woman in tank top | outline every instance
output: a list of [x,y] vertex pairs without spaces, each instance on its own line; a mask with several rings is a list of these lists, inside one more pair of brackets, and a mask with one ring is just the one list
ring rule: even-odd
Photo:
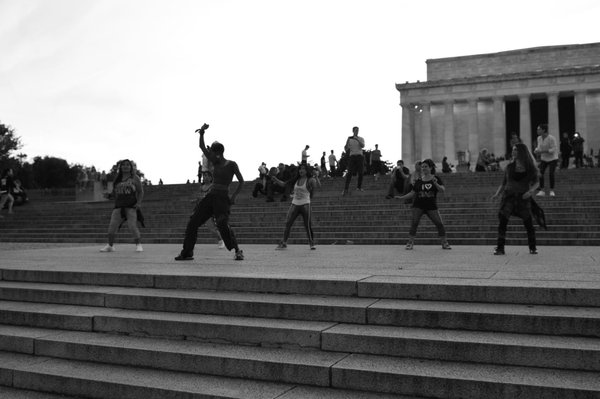
[[134,163],[127,159],[119,161],[117,175],[113,183],[113,191],[115,204],[111,214],[108,231],[108,244],[99,251],[104,252],[112,252],[115,250],[113,245],[115,240],[116,234],[123,220],[126,219],[128,227],[134,238],[136,246],[136,252],[142,252],[141,238],[139,230],[137,226],[137,213],[140,208],[144,194],[143,187],[140,179],[136,172]]
[[[310,167],[304,163],[299,166],[297,177],[294,180],[294,190],[292,202],[287,214],[286,224],[282,241],[280,241],[276,249],[283,249],[287,248],[287,241],[289,237],[292,225],[298,216],[302,215],[303,220],[309,243],[310,249],[314,251],[315,248],[311,217],[311,200],[314,189],[320,185],[318,176],[310,177]],[[283,186],[288,183],[272,177],[273,181],[278,185]]]

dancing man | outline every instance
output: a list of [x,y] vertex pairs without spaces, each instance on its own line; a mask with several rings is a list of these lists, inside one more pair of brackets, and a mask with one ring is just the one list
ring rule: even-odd
[[[213,174],[213,183],[205,197],[197,204],[187,224],[183,246],[179,255],[174,258],[178,261],[193,260],[193,252],[197,238],[198,228],[211,218],[215,218],[218,230],[228,250],[235,249],[235,260],[244,260],[243,251],[239,249],[234,233],[229,225],[230,208],[241,191],[244,181],[241,173],[236,162],[223,158],[224,146],[218,142],[211,143],[210,150],[205,146],[204,135],[209,126],[205,124],[199,129],[195,131],[200,134],[199,143],[200,149],[214,167]],[[229,193],[229,187],[235,175],[238,180],[237,188],[230,198]]]

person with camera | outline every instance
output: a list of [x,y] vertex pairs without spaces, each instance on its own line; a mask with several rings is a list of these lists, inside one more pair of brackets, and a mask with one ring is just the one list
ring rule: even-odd
[[[225,246],[229,250],[235,249],[234,260],[244,260],[243,250],[239,249],[235,235],[229,224],[230,209],[242,189],[244,182],[243,177],[236,162],[224,158],[224,145],[216,141],[210,146],[210,150],[206,147],[204,136],[209,125],[205,124],[195,131],[200,134],[199,146],[203,153],[213,165],[213,183],[206,195],[198,202],[187,224],[182,250],[175,260],[180,261],[193,260],[194,250],[197,238],[198,228],[210,219],[214,217],[217,227]],[[229,198],[229,187],[235,175],[239,183],[234,193]]]
[[583,144],[585,140],[580,136],[579,132],[575,132],[572,141],[572,147],[574,155],[574,161],[576,168],[583,167],[583,158],[584,148]]

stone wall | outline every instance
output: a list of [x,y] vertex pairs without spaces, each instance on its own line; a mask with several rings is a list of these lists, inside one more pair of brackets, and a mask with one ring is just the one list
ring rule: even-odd
[[535,72],[543,70],[561,69],[588,66],[600,65],[600,43],[589,43],[591,44],[541,47],[486,54],[426,60],[428,81],[432,81],[490,75]]

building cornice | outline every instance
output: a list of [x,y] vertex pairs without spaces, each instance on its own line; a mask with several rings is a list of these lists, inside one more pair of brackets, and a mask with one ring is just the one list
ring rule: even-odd
[[485,83],[525,80],[545,78],[553,78],[569,76],[576,76],[600,74],[600,65],[587,66],[567,68],[560,68],[549,70],[541,70],[526,72],[506,74],[488,75],[484,75],[473,77],[432,81],[406,83],[402,84],[396,83],[396,89],[399,91],[415,89],[431,88],[462,85],[471,85]]

